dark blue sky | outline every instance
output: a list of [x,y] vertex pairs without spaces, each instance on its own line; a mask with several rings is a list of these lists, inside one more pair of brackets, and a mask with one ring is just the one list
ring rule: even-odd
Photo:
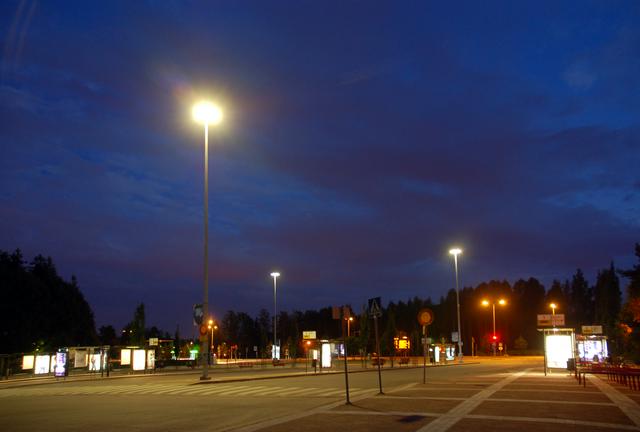
[[376,295],[386,301],[418,296],[437,299],[454,284],[450,245],[460,245],[465,251],[460,263],[462,284],[471,286],[490,279],[538,278],[548,286],[554,278],[567,279],[580,266],[590,280],[613,259],[620,267],[632,264],[633,244],[640,239],[640,2],[465,2],[445,7],[438,2],[196,2],[192,1],[42,2],[27,0],[0,2],[0,26],[3,49],[0,84],[0,250],[22,249],[28,258],[38,253],[52,256],[65,279],[75,273],[99,324],[125,325],[138,302],[146,303],[148,322],[170,330],[190,326],[191,306],[201,300],[202,250],[203,130],[189,118],[191,104],[204,96],[217,100],[225,109],[225,122],[212,132],[210,152],[210,294],[213,311],[219,316],[229,308],[253,313],[272,306],[271,269],[281,270],[278,304],[288,311],[348,303],[356,306]]

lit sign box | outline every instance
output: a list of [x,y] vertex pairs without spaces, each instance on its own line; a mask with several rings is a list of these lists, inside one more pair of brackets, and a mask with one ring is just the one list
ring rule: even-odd
[[144,349],[139,349],[141,350],[133,350],[133,362],[132,369],[135,370],[144,370],[145,368],[146,353]]
[[35,368],[34,373],[37,374],[45,374],[49,373],[50,369],[50,365],[51,359],[49,355],[39,355],[35,357]]
[[546,353],[547,359],[547,367],[552,368],[566,368],[568,359],[573,358],[572,341],[572,337],[569,335],[561,335],[547,334],[545,338]]
[[131,363],[131,349],[122,349],[121,352],[121,360],[120,362],[121,366],[128,365],[132,364]]
[[85,350],[77,350],[75,351],[74,362],[74,367],[78,368],[87,366],[87,355]]
[[312,340],[316,339],[316,331],[303,331],[303,340]]
[[[96,354],[91,354],[89,357],[89,370],[92,371],[97,371],[101,370],[101,357],[100,353]],[[106,364],[106,355],[102,355],[102,364]]]
[[406,350],[410,349],[410,340],[405,338],[394,338],[394,344],[396,349],[399,350]]
[[155,351],[153,350],[148,350],[147,353],[147,369],[154,369],[155,365]]
[[23,355],[22,369],[25,370],[29,370],[34,368],[35,357],[32,355],[25,355],[24,357]]
[[323,343],[321,347],[321,367],[326,368],[330,368],[331,366],[331,348],[329,343]]
[[63,352],[60,352],[55,355],[55,361],[53,369],[55,377],[62,377],[66,375],[66,366],[67,354]]

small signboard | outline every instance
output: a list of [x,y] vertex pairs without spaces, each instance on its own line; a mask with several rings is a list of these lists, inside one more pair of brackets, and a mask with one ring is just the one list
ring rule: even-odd
[[603,329],[601,325],[591,325],[587,326],[583,325],[582,328],[582,334],[585,335],[599,335],[603,334]]
[[203,305],[201,304],[195,304],[193,307],[193,315],[194,325],[200,325],[203,323],[204,313]]
[[316,331],[303,331],[303,340],[315,340],[316,338]]
[[537,314],[537,323],[538,327],[565,326],[565,314]]
[[418,320],[420,324],[420,325],[424,326],[429,325],[433,322],[434,316],[433,312],[429,309],[425,308],[421,310],[420,311],[418,315]]
[[381,303],[381,297],[376,297],[368,300],[368,306],[369,314],[373,317],[379,318],[382,314]]
[[459,338],[459,333],[456,331],[451,333],[451,338],[452,342],[458,342]]
[[149,338],[149,346],[158,346],[159,343],[159,339],[157,338]]

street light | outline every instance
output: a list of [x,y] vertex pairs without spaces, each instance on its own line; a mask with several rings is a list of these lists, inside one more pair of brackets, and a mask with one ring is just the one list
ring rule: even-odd
[[454,256],[454,266],[455,270],[456,290],[457,312],[458,347],[459,363],[463,363],[462,344],[461,330],[460,319],[460,312],[459,289],[458,264],[458,255],[462,253],[462,250],[459,248],[453,248],[448,252]]
[[[204,270],[203,293],[203,313],[208,316],[208,128],[209,124],[216,125],[222,121],[222,113],[221,109],[212,103],[203,101],[195,105],[192,110],[193,119],[198,123],[204,125],[204,134],[205,138],[204,147]],[[203,372],[200,380],[209,380],[208,371],[208,365],[209,347],[206,343],[201,357],[208,360],[203,362]]]
[[552,310],[552,325],[555,329],[556,324],[555,317],[555,311],[557,307],[558,306],[554,303],[552,303],[549,305]]
[[347,318],[349,319],[345,318],[345,320],[347,320],[348,331],[348,335],[346,336],[350,337],[350,326],[351,322],[355,319],[352,317]]
[[208,329],[210,330],[211,334],[211,340],[210,347],[210,351],[213,352],[213,344],[214,346],[213,337],[213,331],[218,329],[218,325],[214,325],[214,323],[213,319],[210,319],[208,322]]
[[274,297],[274,325],[273,323],[274,334],[272,358],[275,359],[279,358],[279,354],[276,358],[277,332],[277,305],[276,301],[277,283],[277,279],[281,274],[278,272],[272,272],[269,276],[273,277]]
[[[495,347],[496,339],[496,313],[496,302],[492,300],[491,305],[492,303],[493,329],[492,338],[493,352],[494,357],[496,354],[496,345]],[[499,299],[498,304],[502,306],[506,305],[506,301],[503,299]],[[487,300],[483,300],[482,303],[483,306],[487,306],[491,303]]]

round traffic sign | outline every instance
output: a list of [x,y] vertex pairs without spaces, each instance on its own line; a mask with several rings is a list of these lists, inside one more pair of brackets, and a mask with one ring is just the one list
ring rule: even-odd
[[206,335],[208,331],[208,327],[206,325],[202,324],[199,329],[200,333],[202,336]]
[[433,312],[429,309],[427,308],[423,308],[418,314],[418,319],[419,323],[423,326],[431,324],[433,322],[434,316]]

